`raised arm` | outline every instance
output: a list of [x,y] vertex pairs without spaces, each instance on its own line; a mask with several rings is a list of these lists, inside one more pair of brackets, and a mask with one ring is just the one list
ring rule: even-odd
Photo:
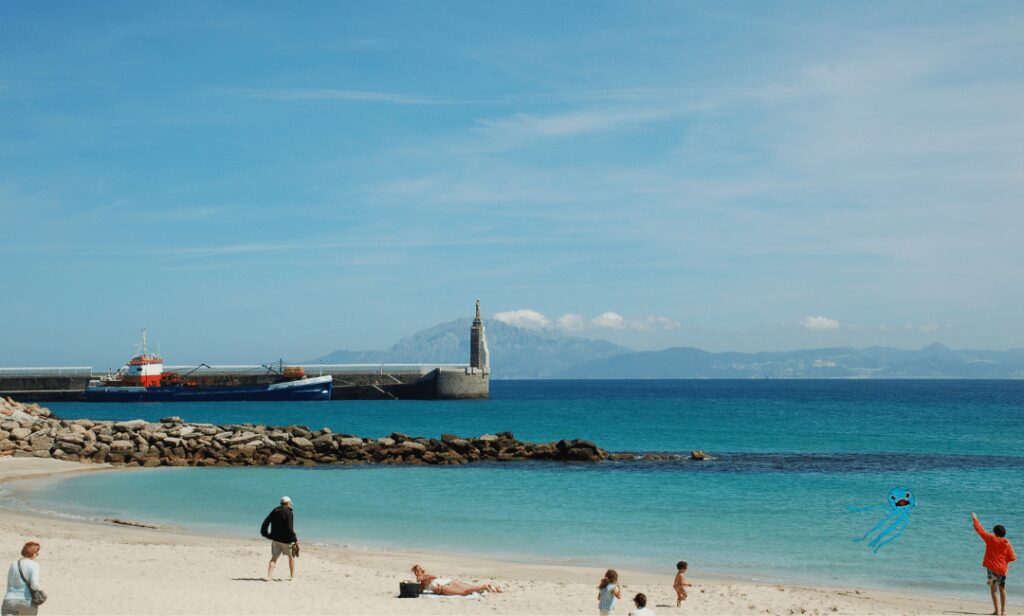
[[972,512],[972,519],[974,528],[977,533],[981,536],[983,540],[988,540],[991,534],[984,530],[976,514]]

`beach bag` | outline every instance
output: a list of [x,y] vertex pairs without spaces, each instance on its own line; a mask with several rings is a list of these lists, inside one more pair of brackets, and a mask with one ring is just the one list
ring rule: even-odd
[[418,598],[420,594],[421,588],[420,584],[417,582],[412,582],[404,581],[400,583],[400,591],[399,598]]
[[31,603],[36,606],[41,605],[47,600],[47,596],[45,592],[39,589],[32,589],[29,581],[26,577],[21,567],[21,562],[19,559],[18,563],[18,567],[20,575],[26,586],[30,589],[32,598]]

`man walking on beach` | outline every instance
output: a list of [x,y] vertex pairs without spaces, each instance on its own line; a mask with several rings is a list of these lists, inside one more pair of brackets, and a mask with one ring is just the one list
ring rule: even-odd
[[268,567],[266,581],[271,581],[273,572],[277,559],[282,553],[286,553],[289,562],[290,580],[295,578],[295,557],[298,550],[298,540],[293,527],[293,519],[292,502],[289,496],[283,496],[280,501],[280,505],[272,510],[264,520],[261,529],[261,535],[265,538],[270,539],[272,543],[272,555]]
[[[994,608],[994,615],[1000,614],[1005,615],[1006,594],[1005,587],[1008,565],[1016,559],[1012,544],[1005,538],[1006,532],[1002,525],[994,525],[992,533],[985,532],[976,514],[972,512],[973,527],[985,543],[985,552],[982,565],[987,569],[987,583],[990,587]],[[997,586],[999,593],[1001,605],[997,601]]]

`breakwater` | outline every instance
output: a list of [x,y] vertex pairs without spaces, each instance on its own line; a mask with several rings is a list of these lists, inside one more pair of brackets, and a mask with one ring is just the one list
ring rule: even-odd
[[[430,400],[485,399],[489,396],[489,372],[464,366],[395,365],[374,365],[296,366],[304,369],[308,376],[329,375],[333,378],[332,400],[368,399],[391,400],[407,399]],[[91,381],[106,377],[87,368],[0,368],[0,395],[34,402],[81,401],[86,399],[86,389]],[[167,366],[169,370],[189,375],[189,379],[206,386],[257,386],[278,382],[280,375],[273,367],[255,366],[213,367],[205,366]]]
[[519,441],[508,431],[465,438],[445,433],[440,439],[413,437],[398,432],[382,438],[366,438],[333,432],[328,428],[313,430],[306,426],[270,426],[249,424],[217,425],[206,423],[187,423],[176,417],[167,417],[156,423],[140,419],[120,422],[83,419],[68,420],[57,417],[40,405],[19,403],[8,398],[0,400],[0,455],[47,457],[65,460],[135,466],[220,466],[362,464],[446,465],[485,461],[550,460],[554,461],[599,462],[613,456],[591,442],[579,439],[534,443]]

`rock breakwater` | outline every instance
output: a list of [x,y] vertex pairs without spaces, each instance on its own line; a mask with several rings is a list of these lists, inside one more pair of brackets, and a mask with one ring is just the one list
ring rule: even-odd
[[371,464],[439,465],[489,461],[541,460],[595,462],[609,459],[609,453],[590,442],[579,439],[542,443],[519,442],[509,431],[466,438],[444,433],[440,439],[407,436],[397,432],[383,438],[366,438],[333,432],[328,428],[313,430],[305,426],[223,425],[184,422],[179,417],[167,417],[158,422],[149,422],[141,419],[117,422],[59,418],[43,407],[0,398],[0,455],[29,456],[130,466],[213,466]]

